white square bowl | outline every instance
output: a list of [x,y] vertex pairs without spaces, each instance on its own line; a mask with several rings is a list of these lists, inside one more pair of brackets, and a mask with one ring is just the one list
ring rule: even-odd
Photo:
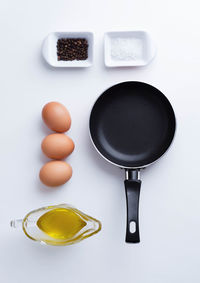
[[[92,65],[93,61],[93,41],[94,41],[92,32],[51,32],[45,39],[43,43],[42,49],[42,53],[45,60],[48,64],[54,67],[88,67]],[[85,38],[88,42],[88,58],[85,60],[62,61],[58,61],[57,56],[57,40],[61,38]]]
[[[144,66],[148,64],[152,61],[155,56],[156,52],[156,49],[154,44],[150,36],[147,32],[143,31],[112,31],[114,32],[109,32],[105,33],[104,38],[104,55],[105,65],[108,67],[117,67],[140,66]],[[133,45],[133,51],[134,49],[134,41],[137,43],[136,49],[140,48],[140,51],[134,59],[132,58],[128,59],[117,58],[112,55],[113,51],[113,42],[115,42],[115,48],[117,43],[116,39],[117,40],[123,40],[124,38],[124,43],[128,42],[128,40],[132,39],[134,40],[131,44],[131,48]],[[123,50],[119,50],[117,51],[123,52]],[[129,44],[130,45],[130,41]]]

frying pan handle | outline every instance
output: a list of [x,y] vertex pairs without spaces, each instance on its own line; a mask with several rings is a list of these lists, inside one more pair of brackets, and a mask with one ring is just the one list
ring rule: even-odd
[[139,229],[139,197],[140,193],[141,181],[139,180],[126,180],[124,181],[125,187],[126,196],[127,210],[127,219],[126,238],[126,242],[131,243],[138,243],[140,242]]

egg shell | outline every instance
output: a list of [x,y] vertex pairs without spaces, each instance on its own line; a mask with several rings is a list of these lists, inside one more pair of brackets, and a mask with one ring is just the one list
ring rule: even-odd
[[43,108],[42,112],[42,116],[44,123],[52,130],[61,133],[68,131],[71,125],[71,118],[69,113],[65,106],[58,102],[48,102]]
[[66,135],[59,133],[61,134],[55,133],[57,134],[51,134],[45,137],[42,142],[41,147],[44,154],[48,157],[52,159],[56,159],[59,160],[65,158],[73,152],[74,148],[74,143],[72,139]]
[[53,187],[59,186],[64,184],[71,178],[72,174],[72,169],[70,165],[64,161],[51,161],[49,162],[48,162],[41,168],[39,176],[42,183],[46,185],[46,186]]

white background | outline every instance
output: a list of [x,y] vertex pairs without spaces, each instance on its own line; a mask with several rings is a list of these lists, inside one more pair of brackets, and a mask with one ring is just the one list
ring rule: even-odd
[[[109,0],[78,0],[42,0],[24,1],[0,0],[0,27],[1,31],[0,60],[1,77],[0,88],[0,123],[1,127],[0,166],[1,183],[0,212],[0,279],[2,283],[63,282],[96,282],[177,283],[200,282],[199,264],[200,260],[200,190],[199,185],[200,121],[200,21],[198,1],[170,0],[166,1],[154,0]],[[152,84],[160,89],[170,100],[176,113],[178,127],[173,145],[165,156],[154,165],[142,172],[142,186],[140,204],[140,223],[141,243],[136,245],[125,244],[125,197],[123,185],[124,172],[107,163],[93,149],[88,136],[88,121],[90,110],[95,100],[105,89],[114,84],[126,80],[139,80]],[[9,226],[10,219],[22,217],[31,210],[45,205],[62,203],[67,202],[102,221],[103,228],[100,233],[76,245],[67,247],[50,247],[42,246],[26,238],[21,230],[12,230]],[[44,187],[38,179],[38,172],[46,160],[40,151],[40,143],[44,136],[50,132],[43,124],[41,118],[41,110],[44,104],[53,100],[61,101],[69,110],[72,117],[72,127],[68,134],[75,140],[76,149],[68,160],[74,171],[72,179],[65,186],[55,189]],[[136,30],[141,29],[149,31],[156,42],[158,51],[156,59],[148,66],[143,68],[109,69],[104,67],[103,58],[103,33],[112,30]],[[53,69],[44,62],[41,56],[41,45],[44,38],[50,31],[77,31],[92,30],[95,34],[95,54],[93,67],[85,69]]]

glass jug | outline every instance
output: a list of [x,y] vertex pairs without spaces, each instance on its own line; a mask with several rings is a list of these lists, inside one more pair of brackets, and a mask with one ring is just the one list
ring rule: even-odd
[[11,227],[16,228],[21,226],[24,232],[30,239],[43,243],[50,245],[68,245],[76,243],[93,235],[97,233],[101,230],[101,222],[94,218],[87,215],[83,213],[77,209],[67,204],[59,204],[61,205],[49,206],[45,207],[34,210],[29,213],[21,220],[11,220]]

